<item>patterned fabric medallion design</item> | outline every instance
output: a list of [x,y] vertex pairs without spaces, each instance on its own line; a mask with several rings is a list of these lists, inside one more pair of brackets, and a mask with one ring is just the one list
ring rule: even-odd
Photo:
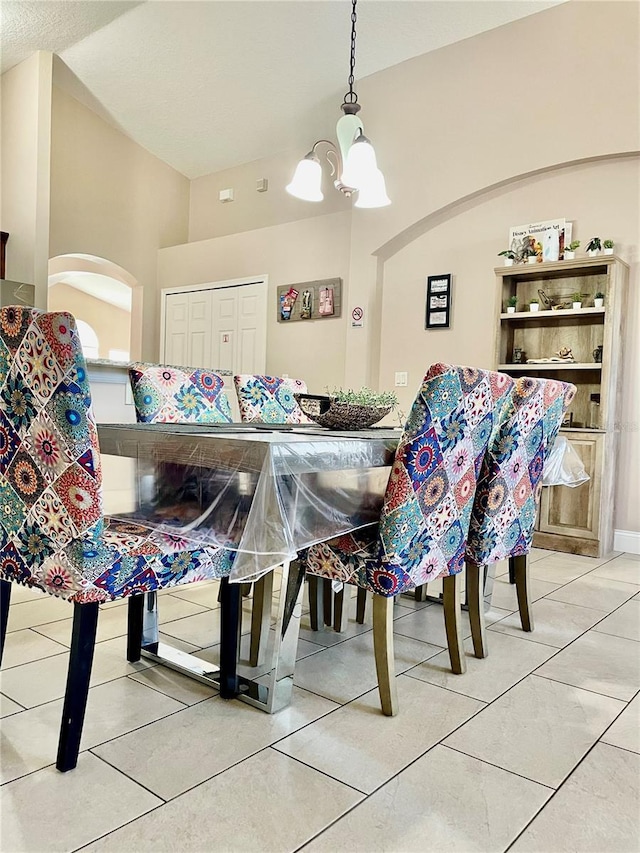
[[278,424],[294,423],[313,423],[310,419],[303,413],[293,395],[297,393],[307,394],[307,386],[302,380],[261,375],[234,375],[234,380],[242,422],[258,422]]

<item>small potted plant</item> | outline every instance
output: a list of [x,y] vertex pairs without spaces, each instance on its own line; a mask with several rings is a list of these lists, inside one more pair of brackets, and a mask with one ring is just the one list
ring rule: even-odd
[[574,310],[580,310],[582,307],[582,295],[579,291],[572,294],[572,306]]
[[608,239],[603,240],[604,254],[609,255],[613,254],[614,244],[613,240]]
[[594,308],[602,308],[604,304],[604,292],[597,292],[594,297]]
[[539,309],[539,300],[537,299],[531,299],[529,304],[529,308],[530,312],[537,312]]
[[592,237],[586,247],[587,256],[592,257],[597,256],[602,248],[601,241],[599,237]]
[[517,258],[517,255],[511,250],[505,250],[498,253],[498,257],[503,257],[505,266],[512,266]]
[[580,240],[574,240],[569,243],[564,249],[563,258],[566,260],[571,260],[575,259],[575,253],[580,244]]
[[508,298],[507,305],[507,313],[512,314],[516,312],[517,302],[517,297],[514,295]]
[[524,247],[522,254],[523,259],[530,264],[537,263],[537,256],[534,248],[530,247]]

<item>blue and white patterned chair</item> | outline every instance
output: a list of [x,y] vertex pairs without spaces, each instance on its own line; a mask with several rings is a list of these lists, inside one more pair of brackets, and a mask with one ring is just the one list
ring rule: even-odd
[[138,422],[157,423],[227,423],[232,421],[231,411],[224,387],[224,381],[219,375],[212,371],[200,369],[187,370],[166,365],[135,363],[129,369],[129,375]]
[[100,603],[126,597],[130,598],[128,660],[140,659],[143,593],[206,579],[229,577],[234,552],[220,548],[184,547],[170,537],[142,524],[103,515],[100,455],[85,362],[74,318],[69,313],[47,313],[24,307],[0,308],[0,661],[4,647],[12,583],[19,583],[64,599],[73,605],[73,632],[56,767],[63,772],[76,766],[86,705]]
[[302,380],[261,375],[242,374],[233,377],[239,405],[242,422],[259,422],[273,424],[313,423],[302,411],[294,397],[294,393],[307,393],[307,386]]

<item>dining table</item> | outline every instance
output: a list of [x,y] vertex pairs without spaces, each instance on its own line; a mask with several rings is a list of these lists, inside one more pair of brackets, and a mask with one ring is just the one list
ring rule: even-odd
[[[225,699],[234,697],[272,713],[290,703],[302,605],[304,570],[297,556],[307,547],[340,535],[373,526],[378,521],[393,458],[402,430],[383,426],[354,431],[329,430],[315,424],[278,425],[260,424],[132,424],[98,423],[98,436],[104,466],[110,455],[134,460],[133,502],[119,515],[154,529],[181,548],[223,547],[233,553],[232,574],[220,580],[221,620],[219,665],[215,665],[160,640],[159,613],[163,597],[147,592],[144,611],[142,655],[215,687]],[[241,591],[246,584],[262,580],[271,591],[274,576],[279,575],[280,587],[272,592],[274,613],[267,608],[262,639],[266,645],[258,660],[240,660],[242,622]]]

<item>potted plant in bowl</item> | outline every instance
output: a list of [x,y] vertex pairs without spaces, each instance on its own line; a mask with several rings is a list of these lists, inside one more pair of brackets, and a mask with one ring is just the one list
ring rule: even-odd
[[604,292],[596,292],[594,298],[594,307],[598,308],[602,308],[604,304]]
[[571,260],[575,259],[575,253],[580,244],[580,240],[574,240],[569,243],[564,249],[563,258],[566,260]]
[[578,310],[582,308],[582,295],[579,291],[572,294],[572,306],[574,310]]
[[524,247],[522,254],[523,259],[530,264],[537,263],[537,257],[535,249],[531,247]]
[[537,312],[539,309],[539,300],[537,299],[531,299],[529,304],[529,308],[530,312]]
[[326,395],[293,394],[303,412],[312,420],[321,425],[330,429],[352,430],[363,429],[371,426],[386,416],[397,404],[397,396],[392,392],[379,393],[364,387],[357,391],[340,389],[331,391]]
[[507,303],[507,313],[512,314],[516,312],[517,302],[517,298],[515,295],[509,297]]
[[610,255],[613,254],[614,245],[614,241],[608,239],[603,240],[604,254]]
[[597,255],[600,251],[602,247],[601,241],[599,237],[592,237],[586,247],[586,252],[589,257],[593,257]]
[[505,266],[509,266],[513,265],[515,260],[517,259],[517,255],[511,250],[505,250],[498,253],[498,257],[503,257]]

